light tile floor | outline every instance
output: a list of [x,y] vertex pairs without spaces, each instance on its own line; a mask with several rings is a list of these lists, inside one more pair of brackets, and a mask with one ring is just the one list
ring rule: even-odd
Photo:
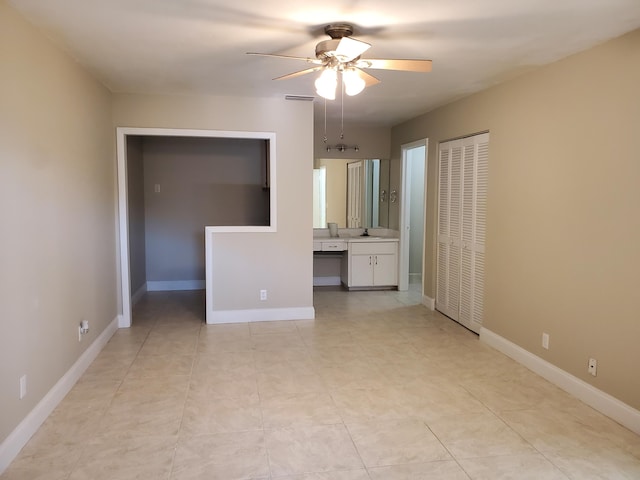
[[5,480],[246,479],[314,480],[521,479],[640,479],[640,438],[484,344],[473,334],[448,319],[421,306],[416,292],[347,292],[328,289],[315,291],[316,320],[209,326],[203,324],[203,292],[149,293],[135,309],[133,328],[119,331],[1,478]]

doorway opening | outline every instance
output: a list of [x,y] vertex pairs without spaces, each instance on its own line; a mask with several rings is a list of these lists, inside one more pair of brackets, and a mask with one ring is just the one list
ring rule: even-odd
[[[211,248],[207,243],[212,229],[228,232],[270,232],[276,230],[275,173],[275,134],[270,132],[240,132],[205,130],[118,127],[117,133],[119,235],[121,314],[119,318],[119,328],[131,327],[133,303],[147,291],[206,290],[207,314],[211,303]],[[144,176],[144,166],[153,166],[153,178]],[[131,190],[136,187],[144,190],[142,195]],[[157,260],[150,263],[150,255]]]
[[405,291],[411,288],[419,289],[422,295],[424,291],[423,286],[424,253],[425,237],[425,221],[427,182],[427,164],[428,138],[402,145],[401,185],[400,216],[400,240],[398,290]]

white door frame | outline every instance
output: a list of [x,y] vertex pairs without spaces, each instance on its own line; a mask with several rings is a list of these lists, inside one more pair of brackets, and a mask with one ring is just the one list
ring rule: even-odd
[[[426,211],[427,187],[427,168],[428,146],[428,139],[424,138],[416,141],[401,145],[402,158],[401,165],[401,183],[400,214],[399,253],[399,263],[398,290],[403,291],[408,290],[409,280],[409,251],[410,229],[410,196],[411,175],[407,152],[415,148],[424,147],[425,183],[423,211]],[[423,230],[423,263],[424,261],[425,233]],[[422,278],[422,285],[421,292],[424,292],[424,272]]]
[[277,232],[276,175],[276,163],[275,132],[255,132],[188,129],[141,127],[116,127],[116,134],[117,176],[118,182],[118,232],[120,296],[122,311],[118,317],[118,328],[130,328],[132,321],[132,311],[130,273],[129,233],[128,224],[128,189],[127,166],[127,136],[132,135],[155,136],[167,136],[226,138],[259,139],[269,140],[269,168],[268,173],[270,189],[270,225],[265,227],[205,227],[206,235],[205,239],[206,289],[206,303],[207,321],[213,306],[212,292],[209,286],[212,282],[212,274],[210,263],[212,248],[210,244],[213,232]]

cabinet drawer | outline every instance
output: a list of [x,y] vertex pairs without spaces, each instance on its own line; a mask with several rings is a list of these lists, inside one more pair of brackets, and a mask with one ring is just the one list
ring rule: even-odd
[[344,251],[346,246],[345,242],[343,241],[327,242],[323,241],[322,244],[322,251]]
[[397,242],[353,242],[351,245],[351,254],[395,254],[397,251]]

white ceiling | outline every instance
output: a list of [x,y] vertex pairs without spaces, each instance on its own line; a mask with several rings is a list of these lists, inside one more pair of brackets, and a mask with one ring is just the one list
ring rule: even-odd
[[[329,38],[322,32],[325,24],[346,22],[354,25],[354,37],[373,44],[362,58],[424,58],[433,60],[433,71],[429,73],[370,71],[383,82],[368,88],[356,97],[345,97],[344,118],[347,123],[393,125],[459,98],[640,27],[640,0],[324,0],[315,2],[283,0],[165,0],[9,0],[25,17],[42,29],[114,92],[131,92],[254,96],[315,95],[313,84],[316,74],[280,81],[271,78],[309,67],[305,62],[244,55],[249,51],[313,57],[316,42]],[[339,95],[338,100],[328,103],[328,117],[340,116]],[[323,101],[315,99],[315,111],[323,114]]]

